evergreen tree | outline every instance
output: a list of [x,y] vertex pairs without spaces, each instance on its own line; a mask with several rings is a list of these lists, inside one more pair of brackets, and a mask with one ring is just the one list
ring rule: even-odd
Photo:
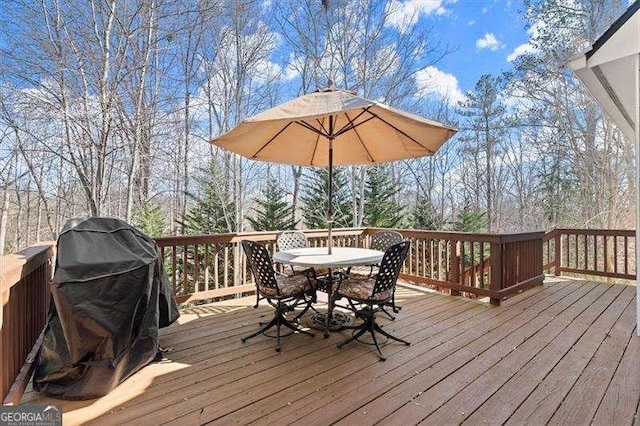
[[186,214],[180,224],[184,225],[186,234],[199,234],[222,233],[232,232],[235,228],[234,205],[223,183],[223,174],[215,160],[212,160],[207,168],[201,169],[200,175],[195,178],[197,193],[187,193],[188,197],[194,200],[194,205]]
[[365,200],[363,225],[368,226],[386,228],[394,228],[399,226],[403,218],[403,209],[396,200],[396,198],[400,190],[400,186],[392,181],[385,166],[373,166],[368,171],[364,194]]
[[416,203],[412,213],[411,221],[411,225],[414,229],[425,230],[436,230],[440,228],[438,216],[431,202],[427,197],[419,196],[416,201]]
[[133,214],[133,222],[136,227],[146,234],[152,237],[158,237],[163,235],[165,227],[164,216],[159,205],[150,201],[148,201]]
[[485,213],[481,211],[477,210],[472,207],[471,203],[467,201],[462,209],[459,213],[456,222],[453,223],[453,231],[476,233],[480,232],[486,229],[487,222]]
[[285,193],[278,185],[278,183],[273,177],[267,181],[267,186],[262,198],[256,200],[256,207],[253,208],[254,216],[247,218],[254,230],[259,231],[285,230],[294,229],[297,223],[293,221],[291,213],[291,208],[285,199]]
[[[327,228],[326,218],[328,207],[329,173],[326,168],[317,168],[312,170],[309,174],[305,174],[301,184],[302,193],[301,197],[302,205],[302,219],[305,226],[310,229]],[[334,167],[333,172],[333,191],[334,227],[351,227],[353,218],[348,191],[347,179],[343,169]]]

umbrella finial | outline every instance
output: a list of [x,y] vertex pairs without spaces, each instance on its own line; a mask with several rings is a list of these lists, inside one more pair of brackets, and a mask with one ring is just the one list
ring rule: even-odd
[[316,92],[322,92],[322,93],[326,92],[330,92],[337,91],[338,89],[334,84],[333,80],[329,78],[327,84],[327,86],[323,88],[320,88],[320,87],[316,89]]

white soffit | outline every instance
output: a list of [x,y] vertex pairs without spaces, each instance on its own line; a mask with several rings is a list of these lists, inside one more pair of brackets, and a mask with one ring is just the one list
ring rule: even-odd
[[604,64],[623,58],[635,55],[640,52],[640,10],[630,18],[601,46],[594,52],[592,56],[588,58],[588,65],[592,67]]

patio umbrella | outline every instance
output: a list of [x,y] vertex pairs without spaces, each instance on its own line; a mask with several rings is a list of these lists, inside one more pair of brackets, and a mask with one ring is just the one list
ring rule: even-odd
[[372,164],[433,155],[444,142],[456,133],[456,129],[379,103],[359,97],[352,93],[331,87],[293,99],[245,120],[229,132],[210,141],[214,144],[251,159],[296,165],[329,167],[329,203],[327,215],[328,231],[328,253],[331,254],[333,217],[332,197],[333,187],[333,165]]
[[640,182],[638,178],[640,174],[640,11],[640,0],[636,0],[627,10],[593,45],[591,50],[572,60],[569,64],[579,78],[625,135],[632,140],[635,138],[636,154],[636,278],[637,292],[636,300],[637,306],[637,332],[640,337],[640,258]]

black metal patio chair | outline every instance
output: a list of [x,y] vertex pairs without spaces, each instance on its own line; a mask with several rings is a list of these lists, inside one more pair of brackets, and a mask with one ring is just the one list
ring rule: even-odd
[[[389,339],[410,345],[410,343],[394,336],[385,331],[376,321],[376,313],[382,310],[392,299],[400,270],[405,260],[410,246],[410,242],[404,241],[387,248],[376,275],[365,278],[355,278],[349,277],[338,284],[335,293],[334,301],[343,297],[347,299],[350,305],[355,308],[357,303],[360,307],[355,312],[356,317],[362,319],[362,324],[350,327],[353,331],[351,337],[338,344],[338,349],[354,340],[375,345],[381,361],[386,359],[382,353],[376,334],[380,334]],[[371,335],[372,343],[364,342],[359,338],[368,331]]]
[[[300,248],[304,248],[308,247],[308,240],[306,236],[303,232],[294,230],[283,231],[278,234],[276,238],[276,242],[279,250],[282,251]],[[328,269],[322,268],[311,268],[297,267],[290,265],[288,265],[293,274],[305,274],[317,282],[317,285],[323,286],[323,284],[327,279]],[[334,275],[338,273],[338,271],[334,271]]]
[[[398,232],[394,231],[379,231],[372,235],[370,248],[374,250],[385,251],[392,246],[404,241],[404,236]],[[389,305],[394,313],[398,313],[401,309],[401,307],[396,305],[395,300],[395,288]],[[379,268],[379,265],[371,265],[370,276],[372,276],[376,268]],[[392,320],[396,318],[383,308],[382,309]]]
[[[315,287],[308,276],[299,274],[288,276],[278,273],[274,270],[271,258],[267,250],[263,245],[243,239],[242,245],[248,260],[249,265],[254,277],[259,297],[264,298],[275,310],[273,319],[264,325],[256,332],[242,338],[242,342],[261,334],[276,338],[276,351],[280,352],[281,346],[280,341],[281,337],[297,332],[313,336],[313,334],[300,328],[297,324],[298,319],[306,313],[315,299]],[[294,310],[299,305],[304,305],[303,311],[290,320],[284,314]],[[286,327],[292,331],[284,335],[281,334],[281,325]],[[276,328],[275,336],[265,334],[272,327]]]
[[[279,251],[283,251],[300,248],[304,248],[308,247],[308,240],[305,234],[300,231],[290,230],[292,231],[283,231],[277,234],[276,239],[276,243]],[[298,267],[291,265],[284,266],[291,269],[292,274],[308,273],[309,268]]]

